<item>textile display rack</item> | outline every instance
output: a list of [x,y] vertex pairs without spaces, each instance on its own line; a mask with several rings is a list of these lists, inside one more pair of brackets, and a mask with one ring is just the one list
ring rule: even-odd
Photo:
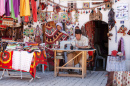
[[[9,73],[8,69],[3,69],[3,72],[1,77],[0,78],[1,81],[3,78],[4,77],[21,77],[21,80],[23,78],[32,78],[28,81],[31,82],[36,78],[34,78],[30,76],[26,76],[28,75],[24,76],[23,77],[22,73],[21,71],[21,76],[20,75],[12,74]],[[6,70],[8,75],[9,76],[6,76],[4,75]],[[40,79],[41,77],[36,76],[37,79]]]
[[[46,54],[44,49],[40,50],[34,50],[33,52],[25,51],[12,51],[14,50],[4,51],[0,52],[0,68],[3,69],[3,72],[0,78],[0,80],[4,78],[2,77],[21,77],[21,79],[24,78],[32,78],[28,81],[31,82],[36,78],[40,79],[39,78],[41,77],[36,76],[36,68],[38,64],[45,64],[43,65],[44,71],[47,67],[46,64],[47,66]],[[20,75],[12,74],[9,73],[9,69],[10,70],[20,71],[21,73]],[[31,73],[29,74],[32,76],[23,76],[23,72]],[[5,74],[6,71],[8,75],[5,76],[4,74]],[[6,49],[8,48],[7,46]]]

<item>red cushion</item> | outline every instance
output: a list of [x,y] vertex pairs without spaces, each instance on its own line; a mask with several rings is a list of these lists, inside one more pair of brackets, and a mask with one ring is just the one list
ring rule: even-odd
[[88,51],[89,56],[92,56],[93,55],[93,51]]
[[116,56],[118,52],[119,51],[113,50],[111,53],[112,56]]

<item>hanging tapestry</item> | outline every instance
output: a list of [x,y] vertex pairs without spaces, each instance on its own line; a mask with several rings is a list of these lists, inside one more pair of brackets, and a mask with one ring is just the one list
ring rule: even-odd
[[42,30],[39,26],[38,24],[37,26],[34,30],[34,35],[37,36],[41,36],[42,34]]
[[12,58],[13,52],[12,51],[10,52],[5,51],[1,53],[0,51],[0,68],[8,69],[12,69]]
[[70,13],[68,13],[68,19],[66,21],[67,26],[68,25],[72,24],[72,14]]
[[54,60],[53,62],[54,58],[54,51],[51,49],[56,47],[55,46],[54,44],[56,44],[56,41],[60,41],[58,42],[65,40],[67,40],[67,35],[59,31],[51,26],[46,26],[45,31],[46,41],[45,39],[45,44],[47,56],[47,59],[49,63],[50,64],[54,66]]
[[74,27],[72,27],[66,30],[68,31],[66,31],[69,35],[69,36],[73,35],[74,31],[73,33]]
[[55,23],[58,23],[59,21],[59,14],[52,14],[52,18]]
[[41,42],[41,37],[43,33],[42,34],[42,30],[39,26],[38,24],[35,30],[34,29],[35,38],[35,42],[40,44]]
[[44,71],[47,67],[47,63],[46,52],[44,51],[40,51],[42,52],[34,52],[33,61],[32,59],[30,70],[30,74],[33,75],[31,76],[35,78],[36,74],[36,68],[38,64],[44,64]]
[[118,52],[122,52],[123,54],[124,55],[120,57],[125,60],[126,59],[125,50],[124,39],[121,37],[118,43]]
[[75,19],[75,22],[80,22],[78,21],[79,17],[79,13],[77,11],[74,15]]
[[61,18],[62,22],[66,22],[66,21],[68,18],[68,14],[66,13],[61,13]]
[[24,28],[23,33],[24,42],[34,42],[34,27],[29,27],[31,28],[27,27],[29,28]]
[[110,32],[115,25],[115,20],[114,16],[115,18],[115,13],[113,8],[109,11],[108,16],[108,22]]
[[123,36],[127,35],[126,34],[127,29],[123,24],[118,31],[118,33],[123,33]]
[[51,12],[46,12],[48,13],[44,12],[40,12],[40,14],[38,16],[40,21],[42,21],[42,22],[49,19],[51,16]]
[[91,21],[86,24],[85,25],[86,33],[89,40],[89,44],[93,49],[94,47],[94,39],[95,31],[94,26],[95,28],[95,23],[92,21]]

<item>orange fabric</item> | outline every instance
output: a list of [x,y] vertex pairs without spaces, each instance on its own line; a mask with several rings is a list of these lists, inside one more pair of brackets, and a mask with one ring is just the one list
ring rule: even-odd
[[29,0],[20,0],[20,16],[30,16],[30,9]]

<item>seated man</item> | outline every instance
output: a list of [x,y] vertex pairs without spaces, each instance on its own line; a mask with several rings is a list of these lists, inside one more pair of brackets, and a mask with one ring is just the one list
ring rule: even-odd
[[[89,47],[88,44],[89,41],[87,37],[83,36],[80,29],[76,29],[75,32],[75,38],[72,40],[76,42],[75,47],[80,48],[88,48]],[[68,63],[68,67],[71,67],[77,64],[78,63],[80,63],[81,67],[82,65],[82,54],[80,55],[76,58],[75,57],[74,62],[72,62]],[[70,60],[74,57],[79,53],[81,52],[79,51],[73,51],[75,52],[68,53],[67,57],[68,61]],[[71,70],[70,70],[68,71],[73,71]]]

